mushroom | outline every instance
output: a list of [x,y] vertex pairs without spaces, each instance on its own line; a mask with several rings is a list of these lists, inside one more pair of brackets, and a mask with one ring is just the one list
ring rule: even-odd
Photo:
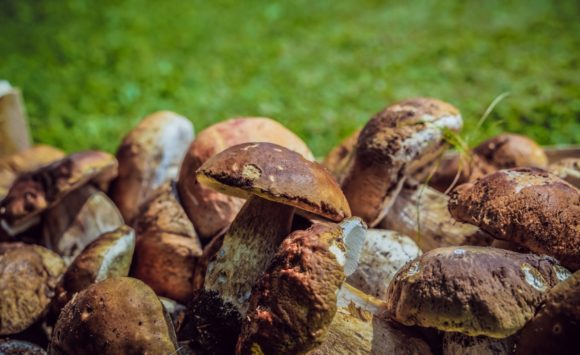
[[65,270],[65,265],[63,261],[58,255],[47,249],[40,246],[17,243],[0,243],[0,336],[18,333],[26,329],[39,320],[46,314],[55,292],[55,288],[60,277]]
[[495,338],[505,338],[517,332],[533,317],[536,309],[549,289],[570,275],[569,271],[559,265],[552,257],[518,253],[494,248],[468,246],[440,248],[427,252],[401,269],[389,286],[386,299],[386,312],[393,320],[408,326],[432,327],[446,332],[458,332],[471,336],[485,336]]
[[185,304],[190,301],[194,291],[193,278],[197,265],[197,261],[202,255],[202,247],[191,222],[185,213],[177,197],[177,192],[173,183],[169,182],[160,187],[150,202],[146,203],[143,210],[136,221],[137,243],[131,272],[132,276],[145,282],[159,295],[172,299]]
[[14,235],[31,224],[40,213],[60,202],[66,195],[84,185],[90,181],[105,189],[110,180],[116,175],[117,163],[115,158],[107,153],[96,151],[87,151],[73,154],[51,164],[21,175],[15,180],[6,197],[0,203],[0,221],[5,230]]
[[284,240],[269,267],[253,290],[249,306],[238,341],[236,352],[242,354],[257,353],[282,353],[303,354],[322,343],[337,310],[337,294],[346,277],[354,272],[363,245],[365,228],[361,219],[345,219],[340,225],[332,223],[316,223],[306,230],[295,231]]
[[63,276],[61,285],[59,285],[59,300],[62,307],[71,299],[73,295],[85,289],[92,284],[109,278],[123,276],[128,276],[135,246],[135,233],[133,229],[127,226],[123,226],[113,231],[103,234],[91,243],[76,257]]
[[448,209],[448,196],[424,185],[412,184],[410,177],[404,185],[395,202],[380,225],[383,228],[397,231],[411,237],[423,251],[428,251],[436,248],[457,245],[474,245],[489,246],[494,238],[474,225],[459,222],[452,217]]
[[150,198],[153,192],[164,183],[177,178],[179,168],[188,146],[194,138],[194,129],[192,123],[186,118],[175,113],[167,111],[160,111],[146,117],[125,136],[116,154],[119,164],[119,175],[111,184],[110,193],[111,198],[117,205],[126,222],[131,224],[138,213],[141,205]]
[[422,254],[421,250],[414,241],[410,238],[397,232],[387,230],[369,229],[367,232],[364,244],[356,271],[348,277],[347,282],[351,285],[370,295],[381,299],[385,297],[387,288],[390,282],[398,270],[409,261]]
[[[247,309],[252,287],[268,266],[282,240],[288,235],[295,209],[302,210],[337,222],[351,215],[348,204],[338,185],[324,168],[283,147],[269,143],[247,143],[234,146],[210,158],[198,169],[197,180],[202,184],[221,192],[248,199],[231,225],[224,239],[223,244],[214,261],[209,264],[205,279],[204,289],[198,292],[192,308],[193,325],[188,332],[205,347],[214,344],[226,347],[235,343],[241,320]],[[225,331],[230,337],[227,341],[221,338]],[[204,326],[199,329],[195,324]]]
[[580,191],[566,182],[542,170],[535,168],[519,168],[500,171],[470,183],[459,186],[452,192],[449,202],[450,214],[459,221],[476,225],[496,238],[517,243],[538,254],[547,254],[556,258],[565,266],[573,270],[580,269]]
[[388,107],[370,120],[360,133],[357,144],[353,164],[341,185],[352,209],[353,215],[361,217],[371,227],[378,224],[393,203],[406,177],[424,168],[437,156],[442,153],[446,145],[444,137],[445,130],[458,131],[462,125],[462,120],[458,110],[449,104],[430,98],[415,98],[401,101]]
[[445,332],[443,336],[443,355],[505,355],[512,354],[515,346],[515,336],[498,339],[482,336],[472,337],[459,333]]
[[225,195],[204,186],[198,182],[194,175],[198,168],[207,160],[216,154],[235,145],[252,142],[264,142],[275,143],[300,154],[309,160],[314,160],[311,152],[301,139],[279,123],[268,118],[249,118],[236,118],[220,122],[209,127],[200,132],[189,148],[182,164],[178,184],[179,194],[187,214],[193,223],[202,241],[213,238],[221,233],[228,227],[243,205],[243,200],[229,195]]
[[67,195],[54,206],[46,210],[42,217],[42,244],[61,255],[68,265],[85,247],[101,235],[114,230],[124,225],[123,219],[115,204],[101,191],[90,185],[86,185]]
[[580,158],[567,158],[554,163],[549,166],[548,171],[553,174],[566,181],[580,190]]
[[45,355],[46,351],[38,345],[26,341],[11,339],[0,339],[0,354],[7,355]]
[[337,146],[331,150],[325,158],[322,164],[331,172],[336,181],[341,185],[344,180],[346,175],[352,167],[355,149],[361,130],[359,129],[345,139]]
[[580,271],[576,271],[571,277],[555,286],[548,294],[540,309],[536,314],[526,325],[522,330],[516,349],[516,354],[546,354],[550,353],[559,354],[576,354],[578,350],[578,334],[580,334]]
[[0,82],[0,158],[29,148],[30,144],[30,137],[26,115],[21,93],[18,89],[12,87],[9,82],[2,80]]
[[125,277],[115,277],[93,284],[79,293],[65,306],[58,319],[53,331],[49,350],[49,354],[77,354],[81,353],[104,354],[172,354],[177,352],[175,332],[169,316],[165,310],[161,302],[152,290],[142,282],[136,279]]

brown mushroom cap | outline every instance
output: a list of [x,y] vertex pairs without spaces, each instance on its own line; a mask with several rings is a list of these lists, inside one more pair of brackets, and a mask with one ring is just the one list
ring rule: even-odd
[[518,168],[500,171],[470,183],[459,186],[452,193],[449,202],[449,209],[453,217],[460,221],[476,225],[497,238],[514,242],[522,245],[536,253],[554,256],[566,267],[575,270],[580,269],[580,191],[564,181],[542,170],[534,168]]
[[90,286],[75,296],[63,309],[53,330],[49,353],[54,354],[76,354],[81,353],[104,354],[168,354],[176,352],[176,339],[173,325],[161,302],[152,290],[142,282],[136,279],[124,277],[117,277],[108,279]]
[[16,334],[26,329],[38,320],[45,314],[52,299],[58,280],[65,269],[65,265],[63,261],[58,255],[43,247],[18,243],[0,243],[0,335]]
[[580,189],[580,158],[567,158],[559,161],[555,163],[550,165],[548,169],[551,173],[568,182],[572,185],[579,189]]
[[276,143],[300,154],[309,160],[314,160],[311,152],[300,138],[279,123],[269,118],[251,118],[236,118],[220,122],[207,128],[200,132],[190,146],[181,166],[178,188],[184,207],[199,234],[201,239],[214,237],[231,223],[243,204],[243,200],[231,196],[225,195],[197,183],[194,174],[201,165],[212,156],[234,145],[251,142],[265,142]]
[[0,204],[0,218],[11,226],[25,223],[45,210],[59,202],[66,195],[91,181],[97,184],[101,187],[105,187],[116,174],[117,166],[116,160],[112,155],[98,151],[87,151],[70,155],[60,160],[31,172],[19,176],[16,180],[5,198]]
[[151,197],[155,190],[165,182],[177,178],[179,168],[188,147],[194,137],[194,131],[192,123],[184,117],[170,111],[160,111],[146,117],[125,136],[117,152],[116,156],[119,162],[119,175],[112,183],[110,193],[112,199],[118,206],[125,220],[130,224],[138,213],[141,205]]
[[399,102],[388,107],[370,120],[361,132],[357,143],[354,162],[342,185],[343,189],[353,211],[353,215],[361,217],[371,227],[379,223],[389,209],[402,185],[405,175],[413,174],[429,165],[445,148],[444,130],[458,131],[462,125],[462,120],[458,110],[449,104],[432,98],[416,98]]
[[522,330],[520,338],[516,349],[516,354],[546,354],[550,353],[559,354],[576,354],[578,350],[580,327],[580,271],[576,271],[571,277],[555,286],[548,294],[541,308],[535,316],[526,325]]
[[460,332],[472,336],[483,335],[496,338],[503,338],[515,333],[533,316],[537,307],[549,289],[560,281],[569,276],[569,272],[558,264],[552,257],[529,254],[521,254],[501,249],[469,246],[470,247],[451,247],[435,249],[426,253],[400,270],[389,286],[386,309],[390,317],[403,324],[411,326],[432,327],[446,331]]
[[247,143],[232,147],[216,155],[205,162],[199,169],[197,173],[197,179],[202,184],[215,189],[223,193],[243,198],[247,198],[253,194],[265,199],[292,206],[305,211],[322,216],[334,221],[339,221],[350,216],[350,209],[347,201],[339,187],[327,170],[318,164],[307,160],[299,154],[277,145],[269,143]]
[[339,184],[341,185],[352,165],[356,146],[361,130],[359,129],[346,138],[337,146],[331,150],[325,158],[322,164],[328,169]]
[[481,157],[489,163],[499,169],[504,169],[520,167],[530,167],[545,168],[548,163],[548,159],[542,148],[535,142],[529,138],[521,135],[509,133],[505,133],[491,138],[483,142],[474,149],[474,153]]

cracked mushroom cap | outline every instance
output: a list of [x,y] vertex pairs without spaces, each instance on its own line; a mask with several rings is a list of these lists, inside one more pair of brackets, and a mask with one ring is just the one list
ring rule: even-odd
[[386,311],[391,318],[405,325],[412,326],[431,327],[450,332],[458,332],[472,336],[484,335],[495,338],[503,338],[513,334],[525,325],[533,316],[537,307],[543,299],[550,288],[570,275],[569,271],[559,265],[552,257],[523,254],[494,248],[466,246],[441,248],[430,251],[408,264],[399,271],[389,286],[386,299]]
[[63,261],[58,255],[47,249],[39,246],[19,243],[0,243],[0,335],[16,334],[26,329],[41,318],[47,311],[55,292],[55,288],[60,277],[65,270],[65,265]]
[[519,167],[530,167],[545,168],[548,164],[548,159],[543,149],[535,142],[529,138],[521,135],[509,133],[505,133],[491,138],[478,145],[474,150],[475,154],[481,157],[488,163],[499,169],[505,169]]
[[531,321],[529,321],[523,329],[516,349],[516,354],[546,354],[550,353],[559,354],[576,354],[578,350],[580,327],[580,271],[576,271],[571,277],[555,286],[548,294],[541,308]]
[[452,192],[449,202],[449,210],[454,218],[462,222],[476,225],[496,238],[517,243],[538,254],[547,254],[556,258],[565,266],[573,270],[580,269],[580,191],[557,177],[537,168],[517,168],[497,172],[458,187]]
[[350,216],[350,208],[340,188],[328,171],[319,164],[306,160],[302,155],[275,144],[267,143],[246,143],[229,148],[206,161],[199,169],[197,173],[197,178],[200,183],[223,193],[243,198],[247,198],[252,195],[276,202],[289,205],[334,221],[340,221]]
[[117,161],[112,155],[98,151],[86,151],[72,154],[60,160],[31,172],[21,175],[16,179],[4,200],[0,203],[0,219],[10,225],[23,224],[47,209],[57,204],[69,193],[90,182],[95,183],[104,188],[116,175],[117,169]]
[[377,114],[368,122],[359,135],[355,155],[355,161],[342,184],[345,194],[348,199],[354,215],[362,218],[370,227],[374,226],[384,217],[399,191],[406,175],[414,174],[430,165],[446,146],[444,135],[445,130],[458,131],[462,125],[462,119],[458,110],[450,104],[431,98],[414,98],[395,103]]
[[77,354],[81,353],[100,354],[171,354],[176,353],[176,337],[172,322],[159,299],[149,287],[139,280],[126,277],[117,277],[108,279],[90,286],[76,295],[65,307],[59,316],[53,331],[49,353],[54,354]]
[[269,118],[243,117],[226,120],[213,125],[200,132],[191,144],[182,164],[178,181],[179,194],[187,214],[192,221],[201,239],[207,239],[215,236],[231,223],[245,201],[232,196],[225,195],[199,184],[194,176],[198,168],[207,160],[216,154],[226,149],[239,144],[251,142],[268,142],[278,144],[302,155],[308,160],[314,160],[312,154],[304,142],[292,132],[279,123]]

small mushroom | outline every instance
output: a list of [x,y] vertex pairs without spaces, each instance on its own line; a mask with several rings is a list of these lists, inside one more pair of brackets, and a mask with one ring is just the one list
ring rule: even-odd
[[60,160],[31,172],[20,175],[13,184],[4,200],[0,204],[0,219],[4,228],[14,230],[28,223],[42,212],[60,202],[66,195],[84,185],[90,181],[102,188],[106,187],[109,181],[116,175],[117,163],[115,158],[107,153],[96,151],[87,151],[70,155]]
[[159,295],[184,303],[191,301],[194,290],[193,280],[198,260],[202,255],[203,250],[192,224],[179,202],[174,184],[170,182],[159,188],[152,200],[145,205],[143,210],[136,221],[137,243],[131,272],[132,276],[145,282]]
[[322,164],[328,169],[339,184],[341,185],[352,166],[354,159],[354,154],[356,146],[361,130],[359,129],[345,139],[337,146],[331,150],[325,158]]
[[110,193],[111,198],[117,205],[126,222],[131,224],[138,213],[141,205],[151,197],[155,190],[166,182],[177,178],[179,168],[188,147],[194,137],[194,129],[192,123],[186,118],[175,113],[167,111],[160,111],[146,117],[125,136],[116,154],[119,164],[119,175],[111,184]]
[[0,339],[0,354],[5,355],[45,355],[46,351],[38,345],[26,341],[11,339]]
[[568,159],[563,159],[549,166],[548,171],[553,174],[566,181],[580,190],[580,158],[566,158]]
[[569,276],[569,271],[562,267],[551,257],[517,253],[500,249],[485,247],[466,246],[441,248],[427,252],[401,269],[389,286],[386,301],[386,309],[388,316],[400,323],[409,326],[431,327],[450,332],[459,332],[472,336],[481,335],[496,338],[504,338],[517,332],[532,316],[548,290],[560,281]]
[[409,261],[422,254],[421,250],[411,238],[393,231],[374,229],[368,229],[365,241],[356,271],[348,277],[347,282],[362,291],[370,295],[381,299],[385,297],[388,285],[398,270]]
[[555,286],[548,294],[540,309],[536,314],[526,325],[522,330],[516,349],[516,354],[520,355],[529,354],[546,354],[550,353],[559,354],[576,354],[578,350],[580,327],[580,271],[576,271],[571,277]]
[[473,225],[459,222],[452,217],[448,208],[448,196],[427,186],[412,184],[408,178],[409,183],[405,183],[394,204],[381,224],[382,228],[394,230],[409,236],[416,242],[423,251],[428,251],[436,248],[457,245],[474,245],[487,246],[492,243],[494,237]]
[[444,136],[445,130],[458,131],[462,125],[462,119],[457,109],[449,104],[430,98],[415,98],[401,101],[388,107],[370,120],[360,133],[357,144],[353,164],[341,185],[352,209],[353,215],[361,217],[371,227],[377,225],[394,202],[406,177],[428,166],[446,147]]
[[452,216],[459,221],[476,225],[496,238],[517,243],[538,254],[547,254],[556,258],[565,266],[573,270],[580,269],[580,191],[566,182],[542,170],[534,168],[518,168],[500,171],[470,183],[459,186],[452,192],[449,202],[449,210]]
[[511,336],[506,338],[498,339],[482,336],[472,337],[460,333],[446,332],[443,336],[443,355],[508,355],[513,353],[515,344],[515,336]]
[[142,282],[136,279],[125,277],[115,277],[93,284],[76,295],[64,308],[59,317],[53,330],[49,354],[77,354],[81,353],[102,354],[172,354],[176,352],[176,341],[175,332],[169,316],[165,310],[160,300],[150,288]]
[[230,224],[241,208],[244,202],[242,199],[215,191],[200,184],[195,177],[195,173],[200,166],[211,157],[226,149],[239,144],[251,142],[267,142],[277,144],[300,154],[309,160],[314,160],[311,152],[300,138],[279,123],[269,118],[254,118],[248,117],[230,119],[213,125],[201,131],[190,146],[182,164],[178,184],[179,194],[187,214],[192,221],[202,241],[210,239],[223,232]]
[[[281,146],[269,143],[247,143],[232,147],[210,158],[198,169],[197,180],[202,184],[224,193],[248,199],[227,232],[215,260],[209,264],[205,279],[204,289],[197,294],[193,309],[193,324],[204,325],[202,330],[193,325],[189,335],[208,346],[219,345],[226,348],[232,344],[219,338],[226,332],[230,334],[234,345],[241,320],[247,309],[252,287],[268,266],[281,242],[289,233],[295,209],[302,210],[337,222],[351,215],[348,205],[338,185],[324,168]],[[204,335],[195,335],[197,331],[202,331]]]
[[55,293],[55,288],[60,277],[65,270],[65,265],[63,261],[58,255],[47,249],[40,246],[17,243],[0,243],[0,335],[16,334],[26,329],[39,320],[45,315]]

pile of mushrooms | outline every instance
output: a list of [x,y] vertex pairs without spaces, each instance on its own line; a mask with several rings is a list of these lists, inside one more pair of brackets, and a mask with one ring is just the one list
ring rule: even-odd
[[[98,150],[69,154],[45,145],[0,143],[0,353],[63,354],[93,353],[122,354],[509,354],[577,353],[580,348],[580,194],[578,187],[578,150],[557,158],[525,136],[504,133],[458,155],[450,151],[449,134],[460,134],[463,123],[458,108],[434,98],[413,98],[390,104],[335,148],[319,164],[301,138],[271,118],[239,117],[221,121],[195,134],[190,120],[165,110],[145,117],[123,138],[115,156]],[[0,113],[15,121],[16,130],[26,126],[21,100],[11,98],[9,112],[0,105]]]

